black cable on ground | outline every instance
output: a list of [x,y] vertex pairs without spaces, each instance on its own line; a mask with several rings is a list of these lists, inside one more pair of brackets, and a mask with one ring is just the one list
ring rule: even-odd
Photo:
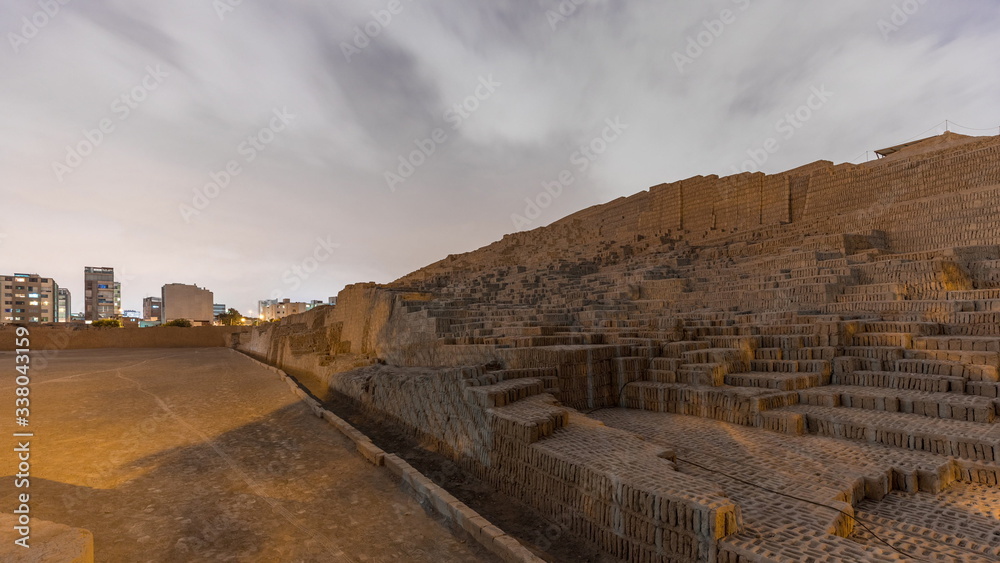
[[[718,474],[741,483],[775,494],[810,504],[830,509],[838,512],[850,518],[880,542],[884,544],[894,551],[908,558],[914,558],[914,556],[900,550],[878,535],[855,516],[832,506],[770,489],[761,485],[756,484],[720,471],[703,466],[694,462],[677,457],[675,457],[676,460],[702,469],[709,472]],[[627,382],[620,387],[618,394],[618,399],[614,407],[600,407],[587,411],[581,414],[587,415],[597,411],[612,408],[618,408],[620,402],[621,394],[626,386],[635,382]]]
[[775,494],[810,504],[830,509],[838,512],[850,518],[868,532],[876,539],[890,548],[894,551],[908,558],[914,558],[914,556],[900,550],[878,535],[855,516],[839,509],[825,504],[785,493],[768,488],[725,473],[678,457],[677,460],[713,473],[718,474],[749,486],[754,487]]
[[[873,537],[894,551],[906,557],[916,559],[914,555],[902,551],[878,535],[854,515],[843,511],[835,507],[818,502],[777,491],[768,488],[702,465],[675,456],[676,460],[728,478],[752,487],[758,488],[767,492],[836,511],[850,518],[859,525]],[[581,414],[588,415],[594,412],[611,408],[620,408],[621,395],[627,385],[636,381],[624,383],[619,389],[614,406],[597,407]]]
[[621,396],[623,391],[626,386],[632,383],[635,383],[635,381],[631,381],[623,384],[618,391],[617,397],[615,402],[613,406],[598,407],[582,413],[582,414],[587,415],[597,411],[612,408],[620,408]]

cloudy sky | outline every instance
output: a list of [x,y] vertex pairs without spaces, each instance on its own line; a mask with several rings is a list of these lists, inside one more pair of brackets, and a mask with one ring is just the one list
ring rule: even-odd
[[51,277],[74,293],[74,311],[82,310],[82,270],[87,265],[115,267],[123,284],[125,309],[136,309],[165,282],[196,283],[215,291],[216,300],[250,314],[261,298],[326,299],[350,282],[387,282],[449,254],[470,251],[512,232],[542,226],[579,209],[697,174],[729,174],[744,168],[775,172],[820,159],[860,162],[872,150],[943,130],[943,121],[989,131],[952,130],[973,134],[997,134],[1000,126],[1000,6],[992,0],[689,1],[625,0],[374,0],[368,1],[242,0],[13,0],[0,3],[0,72],[0,273],[34,272]]

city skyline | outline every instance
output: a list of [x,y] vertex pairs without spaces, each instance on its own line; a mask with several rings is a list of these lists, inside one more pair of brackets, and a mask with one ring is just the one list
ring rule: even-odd
[[[193,284],[187,284],[172,282],[163,284],[158,295],[149,295],[142,298],[140,308],[134,309],[119,305],[124,301],[118,290],[120,283],[115,278],[114,268],[107,266],[96,267],[88,266],[84,268],[84,280],[95,274],[106,276],[114,285],[102,288],[114,296],[118,306],[114,313],[101,312],[101,318],[122,317],[133,316],[139,318],[157,317],[159,314],[146,314],[149,300],[155,300],[158,307],[162,302],[162,295],[168,286],[185,286],[207,291],[213,307],[214,317],[224,313],[231,308],[211,297],[215,294],[210,289]],[[64,285],[59,284],[55,278],[37,272],[13,271],[8,274],[0,273],[0,277],[10,277],[10,284],[21,280],[21,278],[41,278],[43,282],[52,286],[51,304],[47,302],[43,305],[50,308],[50,313],[54,313],[53,317],[34,322],[70,322],[70,316],[80,315],[90,321],[95,320],[87,317],[88,306],[87,289],[81,291],[78,303],[82,303],[77,310],[73,309],[72,300],[67,311],[64,301],[73,293]],[[277,303],[283,302],[301,306],[303,312],[319,304],[328,304],[335,301],[335,297],[330,297],[326,300],[313,299],[296,301],[285,297],[261,299],[255,308],[251,307],[239,312],[244,315],[263,318],[264,312],[262,307],[265,302]],[[302,312],[296,309],[291,312]]]
[[508,233],[542,226],[580,209],[684,177],[754,170],[777,172],[823,159],[862,162],[875,150],[946,129],[974,135],[1000,133],[1000,111],[993,103],[1000,79],[988,71],[1000,50],[1000,7],[985,1],[966,1],[960,11],[943,4],[895,1],[787,4],[726,0],[692,5],[609,2],[472,5],[455,2],[381,4],[297,2],[275,5],[190,2],[140,5],[105,2],[61,5],[49,16],[35,2],[0,7],[8,41],[0,60],[11,79],[0,87],[10,123],[0,141],[0,201],[15,212],[0,227],[0,270],[40,272],[83,296],[79,270],[88,263],[113,265],[122,284],[123,308],[136,310],[166,282],[210,287],[235,309],[252,312],[261,298],[326,299],[353,282],[388,282],[439,259],[492,243]]

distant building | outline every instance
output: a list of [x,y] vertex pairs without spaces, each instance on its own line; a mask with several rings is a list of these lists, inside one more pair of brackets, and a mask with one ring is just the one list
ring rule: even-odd
[[72,304],[71,293],[68,289],[63,288],[59,288],[57,295],[57,318],[56,322],[61,322],[63,323],[71,321],[71,308]]
[[213,292],[195,285],[179,284],[165,284],[162,288],[161,301],[162,319],[164,323],[179,319],[186,319],[197,325],[211,325],[214,319]]
[[143,320],[148,321],[160,321],[162,316],[162,297],[147,297],[143,299]]
[[312,308],[312,305],[302,302],[292,302],[287,298],[281,301],[273,300],[260,301],[260,319],[267,321],[281,319],[294,314],[302,313]]
[[8,323],[13,322],[37,323],[42,322],[57,322],[59,286],[50,278],[45,278],[35,274],[16,273],[11,276],[0,276],[0,293],[2,293],[2,307],[0,317],[0,322]]
[[317,307],[331,304],[320,300],[314,300],[307,302],[292,302],[287,298],[280,301],[275,299],[269,300],[261,300],[258,302],[259,314],[259,319],[267,321],[281,319],[290,315],[302,313]]
[[84,315],[86,320],[96,320],[120,316],[121,292],[119,283],[115,282],[114,275],[114,269],[109,267],[85,267],[84,282],[85,300]]
[[327,304],[333,306],[335,306],[337,302],[337,296],[333,296],[328,298]]
[[142,318],[140,312],[136,310],[124,310],[122,316],[124,317],[122,318],[141,319]]
[[213,308],[214,316],[217,317],[223,315],[227,312],[227,308],[225,304],[213,304]]
[[259,318],[263,320],[271,320],[265,318],[265,314],[269,307],[276,305],[279,302],[275,299],[269,299],[265,300],[258,300],[258,306]]

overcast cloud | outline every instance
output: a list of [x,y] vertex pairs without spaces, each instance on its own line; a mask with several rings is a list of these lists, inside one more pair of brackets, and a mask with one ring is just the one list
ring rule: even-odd
[[[516,230],[541,226],[587,206],[697,174],[730,174],[748,164],[773,173],[820,159],[861,162],[866,151],[904,142],[945,121],[992,131],[952,130],[970,134],[997,134],[1000,126],[1000,6],[994,1],[892,0],[789,1],[537,0],[474,2],[452,0],[290,1],[212,0],[141,1],[19,0],[1,4],[0,87],[0,273],[37,272],[72,290],[75,311],[83,310],[83,266],[114,266],[124,284],[125,309],[137,309],[166,282],[195,283],[215,291],[216,301],[250,313],[267,296],[325,300],[347,284],[362,281],[387,282],[452,253],[470,251]],[[565,170],[570,181],[546,208],[526,209]]]

